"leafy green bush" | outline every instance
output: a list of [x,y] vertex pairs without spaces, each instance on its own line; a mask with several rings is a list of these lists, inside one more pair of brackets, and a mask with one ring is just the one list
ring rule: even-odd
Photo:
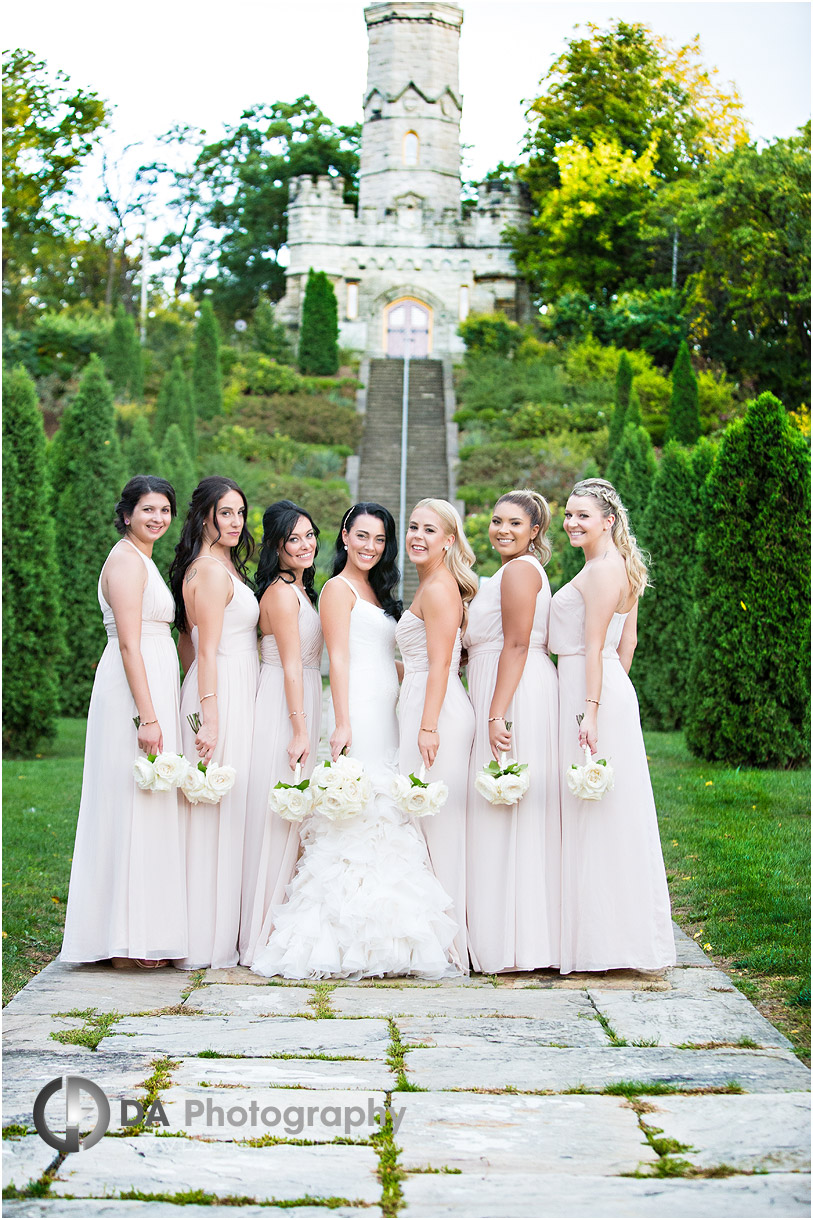
[[686,735],[691,752],[707,759],[762,766],[794,766],[809,758],[810,725],[809,718],[810,631],[809,626],[809,509],[810,475],[808,444],[773,394],[766,393],[747,405],[745,417],[728,426],[704,489],[696,597],[699,610],[690,685]]
[[206,443],[207,460],[211,455],[232,455],[243,461],[251,463],[265,463],[277,473],[288,473],[302,448],[287,436],[278,432],[259,432],[253,427],[245,427],[239,424],[228,424],[221,427]]
[[47,313],[37,316],[29,330],[6,328],[4,334],[4,359],[10,365],[22,363],[35,380],[56,373],[63,381],[71,378],[83,369],[91,354],[101,354],[107,344],[112,324],[105,313],[87,310],[73,312]]
[[202,303],[196,328],[192,371],[193,401],[196,414],[200,419],[210,419],[222,414],[223,404],[222,373],[220,353],[220,331],[211,300],[207,298]]
[[497,312],[492,314],[471,314],[458,325],[458,334],[463,338],[468,352],[497,354],[501,356],[508,356],[517,349],[522,341],[523,335],[522,329],[517,323],[510,321],[504,313]]
[[607,466],[606,476],[616,489],[627,511],[633,533],[637,533],[641,526],[653,479],[657,469],[657,461],[650,437],[643,426],[632,423],[625,425],[621,438]]
[[698,401],[698,383],[692,367],[688,345],[684,339],[680,345],[672,372],[672,391],[670,403],[667,437],[684,444],[693,444],[699,438],[701,429]]
[[314,444],[347,446],[354,452],[360,441],[363,428],[363,419],[353,407],[333,403],[323,395],[294,394],[269,397],[254,396],[241,399],[239,409],[231,414],[230,421],[246,427],[254,427],[259,431],[280,432],[297,441]]
[[563,431],[535,441],[514,441],[502,444],[495,443],[461,449],[458,479],[458,494],[465,502],[469,511],[490,509],[497,498],[506,491],[518,487],[533,487],[549,500],[561,501],[569,492],[576,481],[583,476],[587,467],[595,462],[596,449],[606,445],[606,429],[590,434]]
[[510,435],[517,439],[543,436],[551,432],[567,430],[582,432],[593,432],[603,427],[608,419],[605,407],[590,403],[559,404],[555,403],[525,403],[512,414],[507,422]]

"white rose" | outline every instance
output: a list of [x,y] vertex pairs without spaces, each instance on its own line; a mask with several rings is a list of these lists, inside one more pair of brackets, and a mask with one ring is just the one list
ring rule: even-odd
[[155,778],[154,764],[145,756],[141,756],[135,759],[133,766],[133,774],[136,783],[140,790],[149,791],[153,789]]
[[155,759],[154,766],[156,777],[166,785],[166,789],[162,787],[161,790],[166,790],[177,786],[181,783],[187,771],[189,765],[182,755],[166,752],[161,754]]
[[431,805],[428,788],[418,787],[413,787],[406,800],[405,812],[414,817],[421,817],[431,812]]
[[286,820],[300,822],[309,814],[311,806],[311,799],[308,791],[303,791],[295,787],[279,789],[272,789],[269,798],[269,804],[275,809],[278,814]]
[[347,815],[346,803],[340,793],[331,789],[327,789],[323,794],[319,807],[321,813],[330,820],[340,820]]
[[448,787],[443,781],[437,781],[430,784],[428,788],[431,812],[436,814],[445,804],[448,798]]
[[487,771],[481,770],[477,775],[475,779],[475,790],[488,801],[493,803],[498,794],[494,777]]
[[497,782],[499,791],[502,798],[506,803],[511,804],[519,801],[524,795],[528,787],[527,771],[519,774],[508,774],[500,777]]
[[391,786],[391,795],[394,801],[400,804],[408,797],[412,787],[408,777],[399,774],[393,780]]
[[215,803],[231,790],[236,780],[236,770],[228,765],[219,765],[209,764],[206,773],[206,787],[214,799]]
[[340,793],[347,805],[360,806],[362,803],[362,786],[358,779],[348,777],[343,779],[336,791]]
[[205,773],[190,763],[188,769],[181,783],[181,790],[190,804],[195,805],[205,799],[207,789]]

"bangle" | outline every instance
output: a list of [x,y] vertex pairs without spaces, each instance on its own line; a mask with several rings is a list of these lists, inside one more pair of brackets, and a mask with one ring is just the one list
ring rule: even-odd
[[506,717],[502,716],[493,717],[488,719],[488,724],[498,721],[504,721]]
[[596,704],[596,706],[600,706],[600,704],[599,700],[594,699],[590,698],[585,698],[585,702],[590,702]]
[[427,728],[422,725],[420,731],[425,732],[432,734],[437,734],[438,730],[437,728]]
[[154,724],[158,724],[160,720],[156,719],[149,721],[141,721],[139,727],[139,728],[148,726]]
[[201,703],[205,700],[211,697],[216,697],[217,692],[210,692],[206,694],[199,697],[199,702]]
[[303,711],[294,711],[289,713],[289,717],[299,716],[306,717],[306,713]]

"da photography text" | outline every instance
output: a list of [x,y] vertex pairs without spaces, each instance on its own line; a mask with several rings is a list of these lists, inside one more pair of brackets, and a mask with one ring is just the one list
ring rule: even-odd
[[[389,1118],[396,1135],[403,1119],[405,1107],[394,1109],[386,1104],[377,1106],[373,1097],[360,1098],[356,1105],[265,1105],[255,1100],[243,1104],[221,1105],[214,1096],[203,1099],[186,1099],[184,1103],[184,1129],[200,1125],[208,1128],[257,1129],[296,1137],[313,1127],[334,1128],[337,1134],[348,1135],[365,1128],[371,1133],[381,1129]],[[78,1076],[56,1077],[41,1089],[34,1103],[33,1118],[36,1131],[48,1145],[64,1153],[86,1150],[94,1146],[110,1128],[114,1108],[101,1087],[89,1079]],[[146,1110],[142,1102],[132,1098],[120,1098],[119,1103],[119,1128],[133,1128],[141,1125],[171,1127],[160,1098],[153,1101]],[[64,1088],[65,1114],[64,1122],[46,1114],[47,1103]],[[92,1120],[82,1113],[82,1093],[90,1098],[96,1110],[96,1118],[89,1132],[80,1136],[80,1127],[85,1129]]]

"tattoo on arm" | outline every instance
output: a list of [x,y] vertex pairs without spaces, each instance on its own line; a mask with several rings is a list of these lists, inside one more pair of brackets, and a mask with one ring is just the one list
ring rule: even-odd
[[185,575],[184,579],[184,583],[190,583],[196,574],[196,567],[191,567],[193,568],[188,569]]

